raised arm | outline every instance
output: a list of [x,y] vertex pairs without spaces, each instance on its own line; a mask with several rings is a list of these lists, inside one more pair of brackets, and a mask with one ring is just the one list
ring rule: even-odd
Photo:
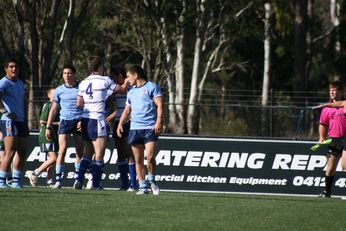
[[124,83],[122,85],[118,84],[116,86],[114,90],[114,93],[120,93],[124,94],[127,93],[128,89],[129,83],[127,79],[125,79]]
[[333,108],[344,107],[345,109],[346,101],[335,101],[337,102],[323,104],[313,107],[313,109],[317,109],[327,107],[331,107]]

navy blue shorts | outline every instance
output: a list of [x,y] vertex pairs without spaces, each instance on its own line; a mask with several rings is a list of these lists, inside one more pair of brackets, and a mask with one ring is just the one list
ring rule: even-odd
[[[130,128],[130,121],[128,121],[123,124],[123,129],[122,138],[127,138],[129,134]],[[113,129],[113,137],[116,138],[120,138],[117,135],[117,129],[119,122],[120,121],[115,121]]]
[[77,125],[80,120],[79,119],[71,120],[66,120],[62,119],[60,122],[59,130],[58,134],[72,134],[81,135],[81,132],[79,131],[77,131]]
[[83,140],[87,141],[91,141],[95,140],[99,137],[107,137],[107,131],[106,124],[104,119],[98,119],[82,118],[82,130]]
[[156,141],[158,140],[158,136],[153,133],[155,132],[151,129],[140,129],[138,130],[130,130],[129,132],[128,139],[128,143],[132,145],[135,144],[145,144],[149,142]]
[[0,123],[0,128],[2,132],[4,137],[7,136],[12,136],[25,137],[29,136],[29,129],[27,123],[23,121],[4,120],[1,120]]

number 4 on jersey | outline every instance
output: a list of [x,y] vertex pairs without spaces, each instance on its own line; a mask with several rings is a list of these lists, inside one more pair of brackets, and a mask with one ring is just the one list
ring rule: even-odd
[[93,99],[93,94],[92,83],[90,83],[87,88],[86,90],[86,94],[90,95],[89,96],[89,99]]

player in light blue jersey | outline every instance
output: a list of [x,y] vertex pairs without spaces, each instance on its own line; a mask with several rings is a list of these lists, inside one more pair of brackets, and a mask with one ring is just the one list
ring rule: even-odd
[[82,110],[77,107],[77,95],[79,83],[76,81],[75,74],[75,67],[71,65],[66,65],[63,69],[63,74],[64,84],[63,84],[56,88],[52,105],[49,114],[46,127],[46,138],[52,140],[54,134],[52,125],[54,121],[54,119],[60,108],[60,119],[58,135],[59,150],[56,162],[56,182],[54,188],[61,188],[61,182],[62,174],[64,171],[64,160],[70,135],[73,134],[74,143],[76,152],[75,169],[75,179],[79,171],[80,162],[83,152],[83,141],[81,133],[81,122]]
[[[134,191],[138,189],[137,183],[134,157],[130,146],[128,143],[128,135],[130,127],[130,120],[126,121],[123,126],[124,130],[122,137],[118,137],[116,132],[121,115],[125,108],[127,95],[126,93],[121,93],[113,96],[113,100],[116,109],[113,113],[106,117],[106,122],[114,121],[113,132],[113,136],[118,156],[118,161],[117,163],[120,175],[121,185],[120,190]],[[121,67],[111,68],[110,76],[116,84],[124,84],[126,76],[126,72],[125,68]],[[130,182],[128,176],[128,175],[130,175]]]
[[92,166],[92,189],[101,189],[100,183],[101,179],[104,155],[106,146],[107,138],[105,115],[105,104],[107,97],[107,91],[109,90],[115,93],[121,92],[125,92],[127,88],[126,83],[123,85],[117,85],[107,76],[103,76],[103,65],[102,60],[98,57],[92,57],[89,61],[89,70],[91,74],[80,83],[77,100],[77,105],[79,108],[83,108],[82,121],[82,131],[84,143],[84,154],[81,160],[80,169],[77,180],[73,187],[76,189],[82,189],[83,186],[84,176],[92,160],[92,156],[95,155]]
[[121,116],[117,130],[117,135],[121,138],[124,131],[124,125],[131,113],[131,124],[128,137],[128,141],[132,148],[133,153],[135,157],[136,167],[136,171],[139,183],[139,191],[136,193],[140,195],[148,194],[148,186],[145,180],[144,151],[146,152],[148,176],[148,180],[153,194],[157,196],[160,192],[155,180],[155,170],[156,166],[155,161],[155,151],[157,144],[158,136],[162,131],[163,105],[163,96],[160,87],[155,84],[155,83],[148,81],[143,69],[140,66],[136,65],[130,68],[127,73],[127,80],[132,88],[128,91],[126,106]]
[[[5,64],[5,68],[6,76],[0,80],[0,113],[2,114],[0,122],[0,130],[2,131],[4,138],[5,152],[0,167],[0,188],[7,188],[6,181],[6,177],[10,168],[13,159],[12,182],[11,188],[22,188],[21,180],[23,164],[26,153],[27,138],[29,134],[29,131],[25,116],[25,95],[24,84],[18,77],[19,70],[17,64],[19,63],[14,59],[9,59]],[[16,154],[16,158],[12,157]]]

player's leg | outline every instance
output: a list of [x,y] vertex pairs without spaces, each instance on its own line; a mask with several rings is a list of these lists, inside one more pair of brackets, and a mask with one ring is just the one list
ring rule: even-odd
[[0,167],[0,188],[5,188],[7,187],[6,182],[6,177],[8,176],[8,172],[10,168],[11,164],[12,161],[15,154],[15,146],[17,138],[14,136],[5,136],[4,139],[5,150],[2,161]]
[[[49,167],[47,169],[47,176],[46,183],[48,187],[53,187],[55,184],[55,163],[53,164]],[[55,156],[58,154],[54,153]]]
[[137,181],[137,176],[135,167],[136,167],[135,163],[135,159],[133,154],[132,151],[131,147],[129,146],[127,142],[126,141],[127,148],[128,146],[130,150],[129,151],[130,154],[128,159],[128,163],[130,179],[130,186],[129,191],[133,191],[137,189],[138,188]]
[[145,178],[145,174],[144,157],[144,152],[145,148],[144,144],[132,144],[131,146],[133,154],[134,154],[136,165],[136,170],[139,186],[139,192],[138,190],[137,194],[148,194],[147,186]]
[[128,176],[129,170],[127,154],[128,149],[127,151],[126,149],[128,145],[126,140],[123,138],[117,137],[115,134],[114,138],[115,146],[117,150],[118,156],[118,163],[117,163],[120,175],[121,183],[121,190],[127,190],[129,187],[129,181]]
[[24,161],[25,161],[27,146],[27,137],[21,136],[17,136],[16,141],[16,152],[15,157],[13,160],[12,180],[11,188],[20,188],[22,187],[21,180],[23,173],[22,173]]
[[[38,168],[33,171],[34,172],[29,173],[29,176],[30,184],[34,187],[38,186],[37,185],[38,177],[42,172],[47,171],[48,173],[47,179],[47,183],[50,184],[52,184],[52,180],[50,180],[50,183],[48,183],[49,179],[52,179],[52,177],[54,174],[54,169],[51,167],[55,165],[57,157],[56,153],[53,151],[47,151],[46,154],[47,152],[48,159],[41,164]],[[49,169],[50,171],[47,170]]]
[[148,180],[150,184],[152,191],[153,194],[155,195],[159,195],[160,191],[158,186],[155,181],[155,173],[156,167],[155,156],[155,152],[157,144],[157,142],[156,141],[152,141],[147,143],[146,142],[145,146],[147,162],[148,176]]
[[153,130],[149,129],[145,130],[144,131],[144,139],[146,155],[147,160],[148,178],[152,191],[154,195],[159,195],[160,191],[158,186],[155,181],[155,174],[156,166],[155,157],[155,153],[157,145],[158,136],[154,134]]
[[123,126],[123,142],[125,151],[128,161],[128,170],[130,177],[130,189],[129,187],[128,191],[135,191],[138,187],[137,182],[137,178],[135,166],[135,160],[134,156],[132,152],[131,146],[129,144],[128,139],[130,128],[130,121],[127,121]]
[[70,134],[59,134],[58,138],[59,146],[58,157],[57,155],[55,171],[56,181],[54,188],[61,188],[61,185],[62,175],[64,171],[64,160],[67,148],[67,144]]
[[79,170],[74,186],[75,189],[82,189],[83,185],[84,177],[85,179],[85,174],[87,171],[92,161],[92,157],[94,153],[94,149],[93,145],[91,141],[87,141],[85,140],[83,145],[84,149],[84,154],[82,158],[81,158]]
[[75,149],[76,151],[76,157],[74,165],[75,169],[75,180],[77,179],[79,171],[80,171],[80,163],[83,156],[84,150],[84,144],[82,135],[79,133],[74,133],[73,136]]
[[330,197],[331,195],[332,188],[334,181],[334,174],[340,157],[338,156],[332,155],[328,155],[327,164],[327,168],[325,174],[325,189],[320,195],[320,197]]
[[92,141],[94,147],[95,153],[95,159],[93,162],[92,172],[93,182],[93,187],[94,189],[98,189],[101,188],[100,185],[102,174],[102,169],[104,164],[103,160],[105,152],[107,137],[105,136],[101,136],[103,137],[98,137],[96,140]]
[[346,171],[346,150],[343,150],[341,160],[341,164],[343,171]]

